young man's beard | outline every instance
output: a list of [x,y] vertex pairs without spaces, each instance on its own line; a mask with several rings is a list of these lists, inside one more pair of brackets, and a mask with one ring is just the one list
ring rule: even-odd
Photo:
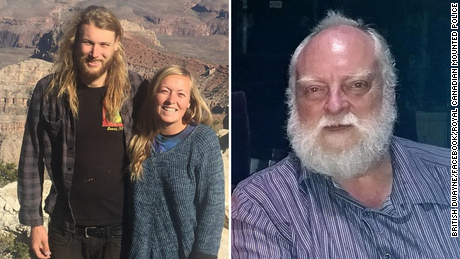
[[101,63],[101,67],[97,70],[91,70],[87,65],[88,60],[92,60],[91,59],[88,55],[81,55],[78,61],[78,65],[80,76],[84,78],[86,80],[91,82],[92,81],[96,80],[106,73],[112,65],[114,60],[113,56],[109,59],[100,61]]
[[[295,107],[290,112],[287,129],[291,145],[294,151],[301,161],[303,165],[314,172],[330,176],[336,179],[348,179],[362,174],[385,155],[388,153],[394,122],[396,118],[396,109],[393,101],[389,98],[384,98],[383,103],[379,112],[367,119],[358,119],[354,114],[350,113],[340,118],[335,118],[332,116],[323,116],[318,124],[311,126],[301,122]],[[322,132],[324,126],[341,124],[344,125],[351,124],[357,132],[357,138],[352,144],[348,138],[339,136],[336,142],[331,141],[332,136],[320,136],[320,134],[329,134]],[[321,139],[327,139],[323,143],[319,143]],[[346,148],[344,144],[349,144]]]

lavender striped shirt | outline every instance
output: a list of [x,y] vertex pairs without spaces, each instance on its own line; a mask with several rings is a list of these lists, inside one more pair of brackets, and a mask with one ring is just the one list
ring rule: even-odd
[[450,238],[450,153],[448,149],[425,145],[394,137],[391,146],[392,163],[394,172],[393,191],[380,210],[366,208],[352,198],[344,191],[336,187],[330,178],[310,172],[300,165],[300,161],[295,155],[291,154],[277,164],[253,175],[239,184],[233,193],[232,214],[232,258],[359,258],[367,259],[380,258],[460,258],[460,238]]

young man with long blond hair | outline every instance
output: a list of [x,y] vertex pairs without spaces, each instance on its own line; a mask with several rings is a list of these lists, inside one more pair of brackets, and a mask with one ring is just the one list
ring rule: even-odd
[[[21,207],[19,217],[21,223],[31,227],[31,248],[38,258],[120,258],[123,213],[125,168],[128,164],[125,150],[130,139],[136,94],[143,80],[138,74],[128,71],[121,41],[123,30],[119,21],[112,12],[103,7],[91,6],[80,13],[63,33],[59,45],[58,55],[54,65],[54,73],[40,80],[37,84],[31,100],[24,135],[19,165],[18,194]],[[45,210],[50,216],[48,234],[44,226],[42,206],[42,192],[45,167],[53,184],[45,203]]]

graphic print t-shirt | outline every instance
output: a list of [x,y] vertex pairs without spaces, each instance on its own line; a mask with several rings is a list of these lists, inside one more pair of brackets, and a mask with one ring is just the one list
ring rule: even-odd
[[115,225],[121,223],[123,208],[123,169],[125,158],[123,125],[119,114],[111,123],[106,115],[102,103],[106,88],[90,88],[82,84],[77,90],[79,102],[79,112],[76,124],[75,165],[70,196],[71,205],[77,225],[88,226]]

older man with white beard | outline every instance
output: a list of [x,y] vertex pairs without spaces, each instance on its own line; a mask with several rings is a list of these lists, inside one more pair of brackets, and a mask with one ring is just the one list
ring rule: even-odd
[[287,131],[294,152],[275,165],[253,175],[238,185],[233,194],[232,213],[232,258],[456,258],[460,256],[460,239],[450,237],[450,153],[448,149],[420,144],[392,136],[392,130],[396,115],[394,87],[396,83],[394,60],[384,39],[375,31],[362,23],[345,17],[339,13],[329,12],[327,16],[297,48],[291,60],[289,88],[287,92],[289,111]]

